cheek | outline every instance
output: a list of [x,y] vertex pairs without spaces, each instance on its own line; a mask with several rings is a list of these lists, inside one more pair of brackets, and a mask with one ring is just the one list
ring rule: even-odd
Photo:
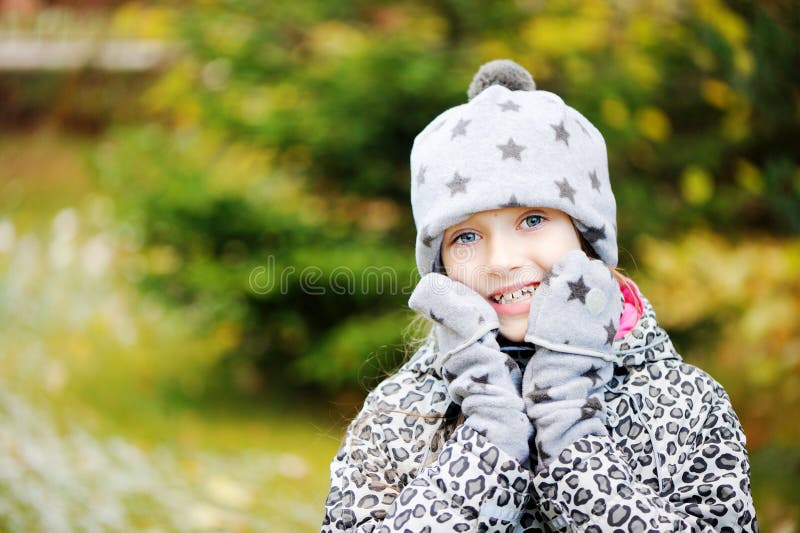
[[475,289],[478,282],[479,263],[472,252],[468,252],[461,249],[449,250],[448,255],[443,255],[443,262],[447,274],[450,278],[465,284],[471,288]]
[[564,236],[561,242],[561,255],[563,255],[570,251],[577,250],[581,249],[581,245],[579,239],[574,231],[569,231]]
[[580,242],[574,230],[570,227],[560,228],[556,231],[550,232],[537,244],[537,248],[543,266],[549,269],[554,264],[569,251],[581,249]]

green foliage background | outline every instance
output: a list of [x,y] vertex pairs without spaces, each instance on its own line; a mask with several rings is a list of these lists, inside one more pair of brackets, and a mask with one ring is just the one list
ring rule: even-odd
[[[104,186],[116,191],[148,245],[162,247],[177,258],[168,270],[148,273],[143,284],[185,304],[203,303],[211,320],[235,317],[241,325],[241,342],[226,358],[230,364],[253,363],[268,382],[328,393],[361,388],[379,376],[360,373],[365,356],[377,349],[385,360],[400,342],[406,297],[413,284],[413,223],[408,206],[408,155],[414,136],[442,110],[465,101],[465,89],[478,65],[495,57],[512,57],[530,69],[541,89],[555,91],[594,122],[607,137],[614,188],[618,199],[623,266],[632,268],[640,236],[674,240],[701,226],[734,241],[754,234],[794,236],[800,231],[800,176],[794,140],[798,133],[797,70],[785,67],[797,61],[797,22],[783,6],[738,2],[613,3],[585,1],[494,3],[468,2],[295,2],[289,3],[207,2],[174,14],[176,35],[188,51],[145,96],[151,124],[120,129],[112,138],[110,152],[97,160],[97,174]],[[383,295],[373,287],[360,287],[345,298],[324,286],[337,276],[336,267],[348,267],[357,281],[374,266],[393,268],[402,290]],[[248,275],[271,258],[276,262],[273,275],[288,274],[287,290],[267,290],[269,273],[255,277],[262,290],[253,290]],[[325,294],[309,294],[299,273],[315,268]]]
[[[724,383],[744,424],[753,460],[753,481],[761,527],[796,527],[800,514],[795,484],[800,477],[800,433],[795,414],[800,408],[800,156],[796,140],[800,134],[800,13],[792,2],[699,0],[607,2],[588,0],[489,2],[446,0],[432,2],[209,0],[181,3],[130,2],[115,6],[81,30],[101,27],[107,36],[162,39],[176,46],[175,59],[158,72],[134,78],[91,74],[0,76],[0,93],[8,104],[2,125],[7,132],[39,120],[87,140],[79,150],[93,180],[78,187],[113,204],[113,216],[100,225],[121,243],[115,271],[145,299],[167,309],[169,319],[140,319],[151,334],[140,355],[123,357],[115,364],[86,355],[98,346],[77,335],[66,348],[66,364],[88,390],[99,376],[110,380],[109,390],[84,399],[127,417],[143,404],[154,409],[240,410],[245,405],[338,407],[347,418],[369,388],[404,360],[409,346],[407,298],[417,279],[413,258],[414,227],[409,206],[409,151],[415,135],[444,109],[465,102],[468,83],[479,65],[494,58],[510,57],[529,69],[540,88],[554,92],[589,118],[605,135],[618,210],[622,268],[644,289],[683,356]],[[131,375],[150,395],[149,405],[124,381]],[[55,198],[62,193],[30,189],[28,198]],[[169,425],[154,414],[157,436]],[[19,210],[15,223],[32,225]],[[150,317],[133,303],[129,313]],[[328,473],[321,472],[317,481],[323,491]],[[137,397],[128,406],[120,390]],[[238,493],[223,482],[222,494]]]

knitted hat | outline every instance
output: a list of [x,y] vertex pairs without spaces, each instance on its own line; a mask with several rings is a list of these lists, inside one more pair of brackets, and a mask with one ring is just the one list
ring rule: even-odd
[[422,276],[434,270],[440,253],[443,231],[478,212],[507,207],[525,206],[555,208],[569,215],[582,235],[604,262],[616,267],[618,256],[616,237],[616,205],[609,179],[605,141],[599,131],[581,114],[567,105],[555,94],[537,89],[529,73],[511,60],[495,60],[482,66],[473,79],[468,92],[469,102],[449,109],[432,121],[415,139],[411,153],[411,204],[417,232],[416,249],[417,268]]

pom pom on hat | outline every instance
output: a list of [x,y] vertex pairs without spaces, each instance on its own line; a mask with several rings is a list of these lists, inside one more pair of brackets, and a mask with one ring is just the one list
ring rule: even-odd
[[499,59],[488,62],[482,65],[474,76],[467,92],[468,99],[471,100],[489,86],[494,85],[501,85],[512,91],[520,90],[531,91],[536,90],[536,85],[532,77],[528,71],[514,61],[506,59]]

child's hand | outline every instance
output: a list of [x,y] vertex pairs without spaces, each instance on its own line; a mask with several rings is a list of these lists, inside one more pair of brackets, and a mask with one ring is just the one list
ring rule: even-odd
[[599,260],[589,259],[583,251],[575,250],[566,254],[553,266],[537,289],[531,304],[525,341],[547,347],[568,345],[573,349],[583,349],[602,354],[610,349],[617,331],[623,307],[622,297],[618,283],[609,268]]
[[465,285],[440,274],[431,273],[422,278],[409,300],[409,307],[436,321],[435,330],[442,362],[442,374],[453,402],[461,405],[461,410],[466,417],[465,424],[484,435],[495,445],[521,462],[528,458],[532,426],[524,410],[524,402],[518,391],[519,374],[516,385],[510,372],[510,358],[499,349],[496,338],[499,326],[496,312],[484,298]]
[[536,431],[535,443],[539,463],[548,463],[573,442],[589,434],[602,434],[606,431],[603,390],[613,373],[613,357],[609,352],[616,333],[623,304],[618,284],[611,272],[602,262],[589,259],[582,251],[572,251],[558,261],[549,274],[547,283],[543,282],[537,290],[531,306],[526,340],[537,345],[537,350],[525,369],[522,388],[527,414],[533,423]]
[[495,311],[485,298],[466,285],[439,273],[429,273],[422,278],[409,299],[409,307],[432,320],[440,326],[435,329],[440,352],[450,352],[466,342],[475,342],[491,332],[499,330],[499,321]]

